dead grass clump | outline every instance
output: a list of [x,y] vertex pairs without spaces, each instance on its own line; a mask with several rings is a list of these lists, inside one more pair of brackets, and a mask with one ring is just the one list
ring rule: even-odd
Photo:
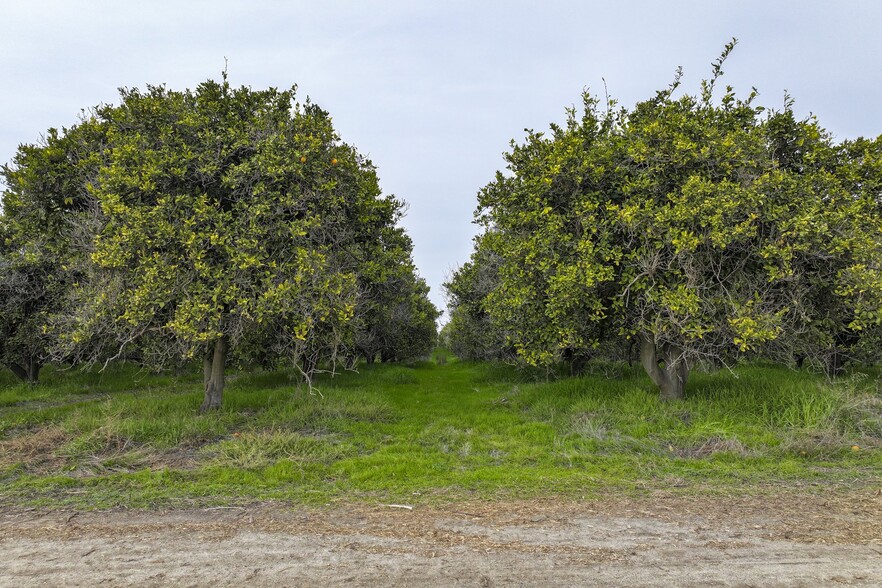
[[62,427],[55,425],[51,425],[35,430],[26,432],[4,440],[0,441],[0,466],[24,465],[28,472],[41,473],[57,469],[63,465],[66,461],[64,456],[57,455],[56,451],[70,439]]
[[737,439],[733,438],[725,438],[713,436],[699,443],[688,447],[677,447],[673,448],[673,453],[679,457],[699,459],[710,457],[716,454],[725,453],[742,456],[746,456],[748,452],[747,448]]
[[840,411],[840,418],[847,423],[846,428],[867,439],[882,441],[882,396],[865,395],[848,400]]
[[200,465],[196,450],[190,449],[155,450],[147,446],[139,446],[126,450],[127,445],[123,444],[118,451],[101,452],[80,457],[77,462],[76,468],[67,474],[73,477],[85,478],[117,473],[126,473],[144,470],[194,470]]

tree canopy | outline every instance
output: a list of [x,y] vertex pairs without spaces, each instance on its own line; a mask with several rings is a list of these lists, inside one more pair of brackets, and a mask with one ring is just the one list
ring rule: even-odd
[[733,42],[714,65],[714,74],[697,95],[676,96],[680,80],[629,110],[585,92],[581,114],[570,108],[565,126],[552,125],[550,135],[532,131],[506,155],[508,169],[479,192],[477,218],[486,231],[479,243],[497,258],[496,285],[480,300],[483,310],[524,362],[535,365],[552,364],[568,354],[597,351],[613,340],[630,339],[640,345],[643,365],[665,398],[681,398],[692,364],[704,358],[724,358],[766,350],[789,351],[871,328],[882,320],[882,290],[878,262],[882,255],[882,226],[879,207],[879,140],[835,143],[813,118],[798,120],[788,98],[782,111],[771,111],[755,104],[756,90],[740,99],[731,87],[715,98],[716,85]]
[[475,247],[469,261],[455,271],[444,285],[446,293],[449,312],[449,321],[445,327],[444,333],[451,351],[459,358],[470,360],[489,360],[510,359],[513,355],[506,341],[504,332],[494,324],[485,305],[486,298],[499,284],[498,270],[501,258],[482,243],[481,237],[475,239]]
[[[73,192],[86,198],[83,204],[67,212],[64,233],[71,251],[65,260],[79,274],[65,298],[65,306],[52,316],[60,355],[84,360],[113,359],[137,344],[150,361],[160,365],[179,357],[204,359],[205,411],[220,406],[227,357],[293,358],[307,379],[320,364],[354,360],[356,329],[370,327],[368,317],[358,316],[360,303],[391,270],[405,276],[385,297],[409,301],[415,297],[434,310],[411,262],[411,242],[397,225],[403,206],[396,198],[382,195],[374,166],[335,133],[329,114],[309,101],[296,103],[294,90],[231,88],[225,77],[222,82],[206,81],[193,90],[173,91],[163,87],[121,90],[121,104],[97,107],[61,137],[96,136],[86,159],[91,173],[83,173],[83,163],[66,161],[49,169],[77,169],[75,185],[44,191],[70,206]],[[27,153],[48,155],[56,133],[45,146],[24,148],[8,175],[15,177],[38,174]],[[7,201],[21,200],[19,183],[9,183]]]
[[102,136],[94,128],[83,126],[60,133],[52,128],[45,137],[42,146],[22,145],[11,163],[0,169],[7,188],[2,195],[2,213],[0,217],[0,363],[7,365],[16,375],[29,382],[36,382],[41,367],[49,358],[53,339],[47,331],[51,315],[61,310],[66,294],[79,277],[71,238],[74,232],[70,220],[87,208],[91,199],[87,191],[87,185],[95,175]]

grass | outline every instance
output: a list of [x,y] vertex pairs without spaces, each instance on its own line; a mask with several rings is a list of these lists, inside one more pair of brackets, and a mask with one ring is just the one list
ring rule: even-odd
[[877,374],[857,371],[833,384],[814,374],[755,364],[730,371],[693,374],[685,401],[663,404],[642,371],[621,364],[595,363],[587,376],[540,382],[506,366],[449,361],[443,364],[379,365],[318,380],[318,394],[297,388],[291,372],[230,373],[223,410],[206,416],[195,413],[201,396],[198,370],[180,376],[143,374],[130,366],[118,366],[99,374],[47,369],[40,386],[21,385],[0,373],[0,504],[94,508],[223,504],[278,500],[307,504],[364,501],[424,502],[484,498],[574,497],[677,489],[682,492],[751,492],[758,486],[803,486],[872,485],[882,478],[882,395]]

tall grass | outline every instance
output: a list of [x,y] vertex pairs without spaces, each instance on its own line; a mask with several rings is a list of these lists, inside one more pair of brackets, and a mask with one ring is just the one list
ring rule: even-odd
[[684,401],[665,403],[640,369],[613,363],[593,364],[585,376],[543,381],[543,374],[524,373],[503,365],[449,361],[442,364],[380,365],[317,379],[318,393],[299,388],[291,371],[231,373],[222,411],[205,415],[196,413],[201,394],[198,373],[151,375],[123,365],[100,374],[47,369],[41,386],[25,386],[0,378],[0,500],[13,503],[150,506],[178,501],[219,502],[276,499],[306,502],[337,500],[425,500],[480,496],[579,495],[675,486],[691,491],[711,487],[746,489],[755,482],[832,484],[841,479],[872,479],[882,475],[882,398],[875,373],[857,372],[832,384],[813,374],[760,365],[693,375]]

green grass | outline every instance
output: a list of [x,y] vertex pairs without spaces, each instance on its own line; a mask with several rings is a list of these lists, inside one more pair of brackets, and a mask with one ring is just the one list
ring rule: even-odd
[[83,508],[174,506],[279,500],[305,504],[368,501],[423,502],[489,498],[576,497],[676,489],[681,492],[753,492],[757,487],[869,485],[882,480],[882,395],[877,374],[860,371],[831,384],[815,374],[762,365],[692,375],[686,401],[663,404],[642,371],[623,364],[592,364],[590,375],[545,382],[502,365],[460,363],[451,358],[443,365],[427,362],[361,367],[360,372],[320,377],[315,392],[297,387],[293,372],[230,373],[222,411],[202,416],[196,413],[201,394],[198,370],[178,376],[145,374],[123,365],[96,374],[47,368],[40,386],[17,385],[8,374],[0,374],[0,504],[59,506],[72,504]]

